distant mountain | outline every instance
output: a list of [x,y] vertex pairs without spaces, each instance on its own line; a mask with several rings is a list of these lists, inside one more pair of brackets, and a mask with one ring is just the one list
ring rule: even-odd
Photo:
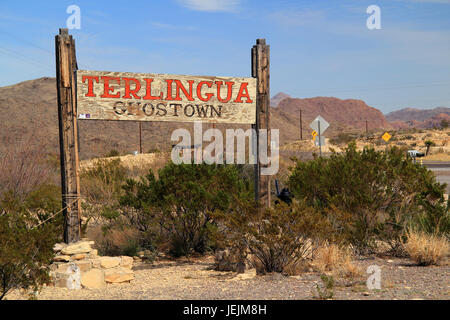
[[442,120],[449,121],[450,123],[450,108],[444,107],[439,107],[432,109],[424,109],[406,108],[386,114],[386,119],[396,128],[408,128],[406,127],[425,128],[440,127]]
[[299,120],[300,116],[299,113],[301,108],[302,112],[302,119],[307,126],[307,131],[310,131],[308,124],[317,116],[320,115],[330,123],[330,129],[333,131],[340,131],[350,129],[359,129],[365,130],[366,122],[369,130],[382,128],[387,129],[391,127],[382,113],[378,109],[368,106],[364,101],[352,99],[343,100],[332,97],[317,97],[304,99],[292,98],[284,98],[278,105],[277,111],[289,114],[291,118]]
[[272,97],[270,101],[270,106],[274,108],[276,108],[281,101],[286,98],[290,98],[292,97],[287,94],[282,92],[279,92],[279,93]]

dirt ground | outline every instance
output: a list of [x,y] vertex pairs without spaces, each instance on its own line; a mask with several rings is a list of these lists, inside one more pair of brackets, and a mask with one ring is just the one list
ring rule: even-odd
[[[165,300],[192,299],[196,300],[213,299],[251,299],[260,300],[283,299],[291,300],[306,299],[314,299],[318,297],[316,285],[322,286],[322,281],[319,274],[315,272],[307,272],[297,276],[286,276],[279,274],[257,275],[254,269],[242,274],[238,274],[230,272],[219,272],[212,269],[213,263],[213,256],[198,259],[162,260],[151,264],[138,262],[133,268],[135,272],[135,278],[131,283],[115,284],[109,284],[106,288],[91,290],[86,289],[72,290],[50,287],[44,287],[37,296],[37,300],[89,300],[93,299],[142,300],[160,299]],[[381,269],[381,289],[369,290],[366,285],[367,278],[365,274],[359,279],[345,280],[337,279],[333,291],[333,299],[370,300],[436,299],[445,300],[450,299],[450,265],[422,267],[413,265],[409,259],[368,257],[361,257],[355,262],[365,271],[369,265],[378,265]],[[14,291],[7,295],[7,300],[18,299],[25,299],[29,297],[18,291]]]

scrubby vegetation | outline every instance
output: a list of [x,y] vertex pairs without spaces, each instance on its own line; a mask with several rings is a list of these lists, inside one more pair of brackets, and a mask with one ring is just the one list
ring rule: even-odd
[[[48,267],[53,257],[53,245],[62,238],[62,227],[63,219],[62,215],[57,215],[61,208],[60,189],[54,182],[58,179],[52,174],[51,165],[43,154],[41,148],[29,148],[30,140],[0,155],[0,300],[11,290],[20,288],[36,290],[48,280]],[[49,220],[54,214],[54,218]]]
[[[296,161],[282,182],[288,186],[294,197],[292,204],[278,203],[265,210],[253,200],[253,168],[249,166],[193,164],[167,164],[158,170],[149,170],[147,174],[138,177],[118,159],[100,159],[84,169],[81,176],[84,213],[97,222],[93,227],[97,247],[101,255],[139,255],[143,251],[151,262],[159,251],[176,257],[198,255],[231,247],[241,261],[248,260],[257,268],[258,273],[279,272],[294,275],[308,268],[324,274],[324,289],[318,287],[319,297],[331,298],[334,279],[359,277],[361,272],[354,263],[355,254],[375,253],[380,243],[390,245],[390,253],[407,255],[419,265],[439,264],[447,256],[450,225],[449,202],[444,199],[445,186],[437,182],[432,172],[408,159],[403,150],[395,147],[380,152],[368,147],[358,152],[355,143],[351,142],[344,152],[307,161]],[[0,297],[13,288],[37,288],[47,280],[47,266],[53,257],[52,246],[62,235],[62,215],[47,219],[61,210],[60,191],[47,159],[38,158],[36,154],[22,151],[22,155],[0,157],[0,210]],[[339,140],[348,142],[350,138],[342,135]]]
[[435,265],[441,262],[449,254],[450,246],[448,241],[445,237],[434,234],[428,234],[424,232],[410,230],[407,233],[407,239],[405,245],[406,252],[408,253],[412,260],[416,262],[419,265]]
[[378,152],[370,148],[366,148],[362,151],[357,151],[354,144],[350,144],[343,154],[334,154],[327,158],[320,158],[307,162],[298,162],[293,170],[288,182],[290,187],[296,198],[305,200],[308,205],[323,213],[334,226],[334,231],[345,239],[348,243],[353,245],[361,252],[370,252],[375,248],[377,240],[388,242],[394,250],[401,249],[401,238],[406,227],[417,224],[428,225],[429,230],[439,228],[444,232],[448,232],[447,220],[449,213],[447,207],[443,203],[444,186],[436,182],[433,173],[423,167],[414,164],[406,158],[403,152],[395,147],[388,149],[384,152]]
[[120,199],[121,213],[132,225],[136,226],[144,238],[153,237],[161,243],[168,239],[170,252],[176,256],[187,255],[193,252],[203,253],[214,246],[213,234],[217,228],[212,215],[217,211],[228,212],[233,205],[234,197],[250,199],[251,195],[250,185],[246,183],[240,176],[239,171],[235,166],[182,164],[178,165],[171,163],[158,172],[158,179],[152,171],[139,181],[129,179],[124,187],[125,193]]

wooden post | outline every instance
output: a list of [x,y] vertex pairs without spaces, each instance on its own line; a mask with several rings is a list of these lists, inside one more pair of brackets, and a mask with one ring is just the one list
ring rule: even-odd
[[59,135],[60,149],[61,178],[62,192],[62,199],[63,213],[65,218],[64,227],[64,241],[67,243],[72,243],[80,240],[81,228],[81,210],[79,166],[79,157],[77,123],[76,96],[76,82],[75,73],[77,66],[75,51],[75,43],[71,35],[69,35],[67,29],[60,29],[59,34],[55,38],[56,64],[56,75],[58,102]]
[[271,202],[270,185],[270,176],[266,175],[261,175],[261,166],[264,166],[260,162],[260,152],[259,137],[259,129],[267,129],[267,150],[270,150],[270,46],[266,44],[265,39],[257,39],[256,44],[252,49],[252,76],[257,78],[257,92],[256,115],[256,124],[252,127],[256,129],[257,139],[256,155],[255,174],[255,201],[262,201],[263,206],[270,207]]
[[139,153],[141,154],[143,153],[142,142],[142,123],[143,122],[139,121]]
[[302,111],[300,108],[300,140],[303,140],[302,133]]

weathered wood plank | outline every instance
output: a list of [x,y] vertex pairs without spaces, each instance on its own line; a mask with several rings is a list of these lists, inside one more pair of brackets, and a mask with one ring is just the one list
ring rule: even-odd
[[[261,163],[260,162],[260,153],[262,148],[267,148],[266,150],[270,151],[270,98],[269,100],[270,94],[270,47],[266,44],[265,39],[257,39],[257,44],[252,49],[252,73],[256,76],[258,93],[257,98],[257,105],[256,126],[258,139],[257,152],[257,163],[255,166],[255,200],[261,201],[264,207],[270,207],[271,203],[271,180],[269,175],[261,175],[261,168],[267,166]],[[268,133],[267,145],[260,145],[259,136],[259,129],[267,129]]]
[[193,122],[198,121],[212,123],[235,123],[252,124],[256,122],[256,79],[250,78],[199,76],[155,74],[78,70],[77,75],[77,99],[79,119],[127,120],[140,121],[162,121]]
[[75,78],[73,74],[74,67],[76,66],[75,55],[75,51],[73,39],[68,34],[67,29],[60,29],[60,34],[55,37],[56,65],[58,104],[58,115],[59,125],[60,147],[61,176],[63,213],[65,217],[64,236],[64,241],[67,243],[77,242],[80,238],[80,217],[81,209],[79,175],[78,147],[77,138],[76,113],[76,107]]

